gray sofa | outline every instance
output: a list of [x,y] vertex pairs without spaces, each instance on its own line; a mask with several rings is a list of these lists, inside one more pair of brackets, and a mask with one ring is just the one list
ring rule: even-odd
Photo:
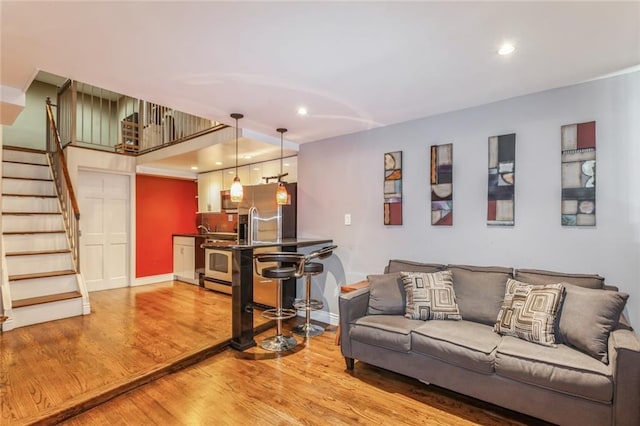
[[[369,286],[340,296],[339,302],[341,335],[339,339],[348,370],[353,370],[355,359],[544,420],[563,425],[640,425],[640,340],[628,324],[622,312],[628,296],[605,284],[599,275],[569,274],[547,271],[461,265],[426,264],[392,259],[385,269],[385,274],[368,276]],[[494,330],[498,316],[505,307],[505,291],[510,280],[538,286],[563,282],[562,298],[553,325],[556,344],[547,346]],[[407,298],[405,289],[407,272],[432,274],[440,271],[451,271],[452,283],[461,320],[420,320],[405,317]]]

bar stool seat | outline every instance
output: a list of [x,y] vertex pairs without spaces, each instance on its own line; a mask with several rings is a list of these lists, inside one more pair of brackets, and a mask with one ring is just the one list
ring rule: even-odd
[[[286,279],[295,278],[302,276],[304,264],[304,255],[296,253],[284,252],[275,252],[271,253],[262,253],[254,255],[255,271],[263,277],[277,280],[277,288],[276,307],[262,312],[262,316],[267,319],[276,321],[277,330],[276,335],[263,340],[260,345],[263,349],[277,352],[291,350],[297,345],[296,339],[290,336],[284,336],[282,333],[282,321],[296,316],[296,310],[282,307],[282,281]],[[278,262],[279,266],[273,266],[264,268],[260,271],[257,264],[259,262]]]

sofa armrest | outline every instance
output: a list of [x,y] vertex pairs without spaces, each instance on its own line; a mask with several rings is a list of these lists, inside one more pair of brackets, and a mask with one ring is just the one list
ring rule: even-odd
[[351,358],[351,346],[349,338],[350,323],[355,320],[366,315],[367,313],[369,301],[369,287],[364,287],[348,293],[341,294],[339,298],[339,312],[340,338],[341,350],[344,357]]
[[609,339],[609,353],[611,365],[614,376],[614,415],[613,424],[620,425],[640,425],[640,338],[633,331],[626,329],[619,329],[612,332]]

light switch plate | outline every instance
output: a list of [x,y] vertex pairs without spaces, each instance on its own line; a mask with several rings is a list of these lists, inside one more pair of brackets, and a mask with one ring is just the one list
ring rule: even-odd
[[344,215],[344,224],[347,225],[351,225],[351,214],[348,214],[348,213]]
[[232,214],[228,214],[228,221],[231,222],[233,221],[233,216]]

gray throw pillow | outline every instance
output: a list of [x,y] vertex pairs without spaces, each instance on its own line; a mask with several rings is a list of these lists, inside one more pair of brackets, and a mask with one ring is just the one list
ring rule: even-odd
[[513,278],[512,269],[503,267],[486,267],[463,265],[449,265],[448,269],[453,272],[453,285],[461,315],[466,320],[493,326],[503,303],[507,280]]
[[582,287],[596,289],[602,289],[604,285],[604,278],[595,274],[580,274],[566,273],[551,271],[531,269],[515,269],[515,279],[524,282],[534,285],[538,285],[553,284],[561,282],[565,282]]
[[404,315],[406,301],[404,287],[400,273],[396,273],[377,275],[370,275],[366,278],[369,282],[369,298],[368,315]]
[[617,325],[622,311],[628,298],[628,294],[617,292],[584,288],[567,283],[562,283],[565,287],[565,296],[559,316],[558,329],[558,341],[572,346],[608,365],[608,341],[610,333]]
[[433,273],[413,272],[402,272],[401,274],[406,296],[406,310],[405,317],[410,319],[419,320],[461,320],[462,318],[459,311],[452,283],[452,275],[451,271],[441,271]]
[[504,302],[494,326],[494,331],[500,334],[517,337],[529,341],[547,346],[555,346],[556,341],[554,332],[557,313],[562,299],[564,290],[563,284],[531,285],[510,278],[507,282]]
[[385,269],[385,273],[404,272],[418,272],[431,273],[441,271],[446,269],[446,265],[440,264],[422,263],[410,261],[393,259],[389,261],[389,263]]

